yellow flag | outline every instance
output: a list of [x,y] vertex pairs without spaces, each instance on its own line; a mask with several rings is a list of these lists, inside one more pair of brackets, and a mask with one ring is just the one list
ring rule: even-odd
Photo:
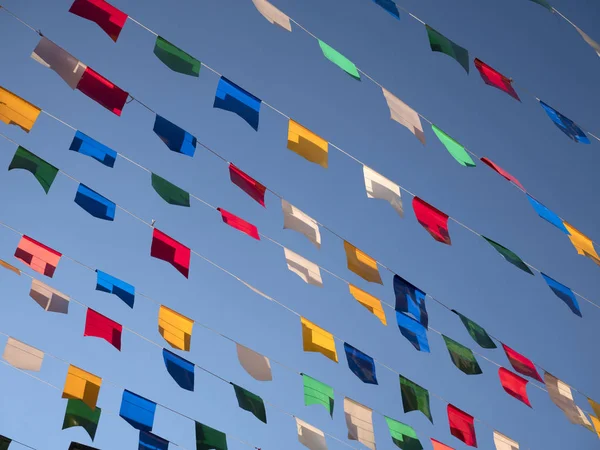
[[600,438],[600,420],[594,416],[592,415],[590,415],[591,420],[593,424],[595,430],[599,438]]
[[596,416],[600,418],[600,404],[597,403],[593,400],[588,398],[588,401],[590,405]]
[[29,132],[35,123],[41,111],[41,109],[23,99],[11,92],[1,87],[0,88],[0,121],[1,121],[7,124],[16,125],[22,128],[24,131]]
[[309,352],[318,352],[337,363],[338,359],[334,338],[332,334],[319,327],[313,323],[302,317],[301,318],[302,329],[303,347],[304,351]]
[[352,245],[346,241],[344,241],[344,246],[346,254],[348,269],[370,282],[383,284],[379,272],[376,260]]
[[580,255],[586,256],[593,260],[595,263],[600,265],[600,257],[594,248],[592,240],[586,236],[578,230],[566,222],[563,222],[569,233],[570,233],[569,238],[572,244]]
[[17,275],[21,275],[21,270],[16,267],[2,260],[0,260],[0,266],[17,274]]
[[82,401],[93,410],[95,410],[98,397],[102,381],[102,379],[94,375],[75,366],[70,365],[68,371],[63,391],[62,398],[73,399],[78,399]]
[[386,317],[380,300],[364,291],[349,283],[349,289],[354,298],[378,318],[379,318],[383,325],[387,325]]
[[194,321],[166,307],[161,305],[159,310],[158,323],[159,331],[163,338],[173,347],[180,350],[189,351],[190,349],[191,338]]
[[322,138],[296,122],[290,118],[288,132],[288,148],[304,158],[325,168],[328,168],[328,142]]

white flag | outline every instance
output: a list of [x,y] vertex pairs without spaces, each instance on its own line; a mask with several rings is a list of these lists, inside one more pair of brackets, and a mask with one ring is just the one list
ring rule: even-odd
[[257,9],[270,23],[278,25],[287,30],[291,32],[292,30],[290,22],[290,18],[285,14],[274,6],[265,0],[252,0],[254,4]]
[[3,359],[13,366],[20,369],[33,371],[37,372],[40,371],[44,356],[43,352],[35,348],[13,338],[9,336],[3,355]]
[[369,408],[346,397],[344,400],[344,406],[345,418],[348,431],[348,439],[357,441],[363,444],[371,450],[376,450],[375,439],[372,418],[372,410]]
[[66,51],[43,36],[31,55],[32,58],[43,65],[55,71],[72,89],[76,88],[85,71],[88,67]]
[[575,26],[574,25],[575,28],[581,36],[585,41],[588,44],[594,49],[599,57],[600,57],[600,44],[599,44],[583,31],[577,27]]
[[327,447],[324,433],[320,430],[313,426],[297,418],[296,417],[296,421],[298,433],[298,438],[299,442],[311,450],[327,450]]
[[304,235],[318,248],[320,248],[321,242],[321,237],[319,227],[316,221],[306,214],[286,201],[282,199],[282,209],[284,217],[284,229],[291,229]]
[[587,427],[591,426],[591,424],[585,415],[575,403],[570,386],[560,380],[547,372],[544,373],[544,381],[548,390],[549,395],[554,404],[561,409],[571,423],[581,425]]
[[288,268],[288,269],[296,274],[305,282],[314,286],[323,287],[323,284],[320,272],[319,266],[308,260],[296,253],[284,247],[284,252]]
[[493,433],[496,450],[519,450],[519,444],[506,436],[496,431]]
[[32,279],[31,289],[29,295],[33,299],[43,308],[47,311],[67,314],[69,305],[70,297],[56,290],[36,279]]
[[411,131],[419,140],[425,146],[425,137],[419,114],[398,98],[382,87],[382,91],[390,110],[391,119],[401,124]]
[[402,205],[400,186],[366,166],[363,166],[364,179],[366,191],[369,198],[373,198],[382,199],[388,201],[401,217],[403,217],[403,203]]
[[262,381],[272,381],[272,375],[270,362],[268,358],[246,347],[236,343],[237,352],[239,361],[242,366],[248,373],[250,375],[257,380]]

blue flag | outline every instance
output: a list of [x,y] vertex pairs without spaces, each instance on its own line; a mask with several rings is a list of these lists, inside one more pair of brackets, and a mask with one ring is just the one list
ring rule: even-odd
[[580,129],[578,125],[551,107],[540,100],[540,104],[550,118],[561,131],[562,131],[574,141],[586,144],[591,144],[585,133]]
[[125,389],[122,397],[122,401],[119,415],[128,422],[135,428],[141,431],[152,431],[156,407],[156,403],[153,402]]
[[397,323],[402,335],[418,350],[424,352],[430,353],[427,335],[426,328],[413,318],[401,312],[396,311]]
[[184,154],[193,158],[195,151],[197,142],[196,138],[186,131],[169,121],[158,115],[156,116],[153,130],[158,136],[167,146],[171,150],[178,153]]
[[91,138],[77,130],[69,149],[93,158],[108,167],[114,167],[115,161],[117,156],[117,152]]
[[399,12],[397,7],[395,3],[391,0],[373,0],[373,2],[377,4],[387,11],[389,14],[398,19],[400,19]]
[[139,443],[138,450],[168,450],[169,441],[151,433],[144,431],[140,431],[139,439]]
[[194,391],[194,364],[187,360],[186,360],[166,349],[163,349],[163,359],[168,372],[179,386],[184,389],[190,391]]
[[428,315],[425,302],[426,294],[416,287],[399,276],[395,274],[394,276],[393,283],[396,300],[395,310],[399,312],[411,314],[418,322],[426,328],[428,327]]
[[359,379],[365,383],[377,385],[376,370],[373,358],[365,354],[359,350],[344,342],[344,348],[346,355],[349,368]]
[[135,293],[135,287],[100,270],[96,270],[97,274],[97,281],[96,290],[116,295],[132,309],[134,305]]
[[562,221],[559,216],[542,204],[527,194],[528,200],[539,216],[553,225],[566,234],[570,234],[564,225]]
[[238,86],[226,78],[222,76],[217,87],[214,103],[213,107],[233,112],[242,118],[254,129],[258,130],[261,100]]
[[91,215],[97,218],[110,221],[114,220],[116,208],[116,204],[84,185],[80,183],[74,201],[77,204]]
[[540,273],[548,285],[557,297],[561,299],[571,310],[575,314],[580,317],[583,317],[577,300],[574,294],[571,289],[548,276],[543,273]]

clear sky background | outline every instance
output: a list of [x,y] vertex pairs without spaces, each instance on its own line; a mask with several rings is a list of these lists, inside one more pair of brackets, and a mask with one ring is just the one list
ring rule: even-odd
[[[571,385],[600,401],[596,339],[600,310],[580,300],[583,319],[572,314],[538,276],[531,277],[507,263],[484,241],[451,222],[452,247],[435,242],[415,219],[406,194],[404,220],[384,201],[366,198],[361,166],[332,149],[327,171],[286,150],[287,120],[263,106],[258,133],[233,113],[212,108],[218,77],[203,68],[198,79],[172,72],[153,55],[154,36],[129,21],[116,44],[95,25],[67,12],[72,0],[7,0],[4,4],[91,67],[209,145],[250,174],[430,294],[463,313]],[[523,104],[484,84],[472,64],[470,76],[450,57],[431,52],[424,27],[403,13],[400,23],[369,0],[276,0],[274,4],[345,55],[399,97],[478,154],[489,157],[518,178],[533,195],[592,238],[600,240],[596,177],[599,143],[576,145],[557,129],[523,87],[597,135],[600,60],[569,24],[527,0],[426,2],[405,1],[402,5],[487,63],[514,79]],[[565,235],[538,217],[523,194],[482,164],[470,169],[457,164],[428,128],[426,146],[392,120],[380,89],[368,81],[356,82],[324,58],[316,41],[295,27],[290,34],[268,23],[248,0],[197,1],[115,0],[114,5],[259,97],[468,226],[510,248],[529,263],[600,304],[600,268],[576,253]],[[72,202],[78,185],[60,175],[47,196],[28,172],[11,170],[0,177],[0,220],[69,256],[132,283],[141,292],[285,364],[333,386],[337,395],[333,421],[321,406],[303,406],[302,378],[273,364],[274,381],[256,382],[239,366],[234,344],[196,326],[187,358],[248,389],[328,433],[346,439],[342,393],[415,428],[426,450],[431,436],[461,450],[465,445],[450,435],[444,403],[432,397],[433,426],[418,411],[404,415],[397,376],[378,365],[379,386],[365,385],[348,370],[342,346],[338,341],[339,364],[302,349],[300,319],[255,294],[195,256],[188,281],[168,264],[150,257],[151,230],[121,210],[113,223],[95,219]],[[497,367],[478,357],[484,374],[467,377],[452,364],[441,337],[430,331],[431,354],[419,353],[401,336],[390,308],[386,328],[351,297],[345,284],[324,273],[324,289],[306,285],[286,268],[282,249],[266,241],[257,242],[222,223],[218,213],[194,201],[190,209],[167,205],[151,188],[149,174],[120,158],[113,170],[68,149],[75,132],[42,114],[29,134],[3,124],[0,131],[145,220],[156,219],[158,227],[345,340],[520,443],[522,449],[597,449],[599,438],[582,427],[571,425],[545,393],[529,384],[532,410],[506,394],[499,383]],[[267,405],[268,426],[238,407],[232,387],[197,370],[195,393],[180,389],[165,370],[160,349],[125,331],[121,353],[101,339],[83,337],[85,309],[72,303],[68,315],[45,313],[28,295],[30,279],[0,272],[2,307],[0,330],[105,378],[98,404],[104,411],[93,445],[82,428],[60,431],[66,404],[59,392],[4,365],[0,366],[0,433],[42,450],[67,449],[71,439],[103,449],[135,449],[139,433],[118,416],[122,386],[267,450],[300,450],[294,420]],[[193,159],[171,152],[152,131],[155,116],[134,102],[125,107],[122,117],[116,117],[30,58],[39,38],[5,13],[0,15],[0,34],[3,38],[0,84],[205,200],[241,216],[281,243],[393,304],[392,275],[383,271],[384,286],[369,284],[347,270],[342,241],[323,230],[321,251],[296,232],[283,230],[280,201],[268,193],[264,210],[229,181],[227,166],[199,146]],[[49,284],[164,346],[156,326],[158,306],[139,296],[132,311],[116,297],[95,291],[95,274],[63,258]],[[479,350],[455,315],[429,301],[430,326],[508,367],[503,350]],[[193,423],[159,407],[153,431],[188,449],[195,448]],[[598,40],[600,9],[594,0],[558,1],[554,6]],[[68,366],[47,356],[39,377],[62,388]],[[28,270],[12,257],[20,236],[0,228],[0,257]],[[378,449],[394,449],[383,416],[373,415]],[[493,450],[492,428],[475,423],[480,449]],[[1,139],[0,167],[8,167],[16,146]],[[230,450],[248,448],[231,438]],[[331,450],[348,448],[329,439]],[[576,396],[580,406],[589,411],[584,397]]]

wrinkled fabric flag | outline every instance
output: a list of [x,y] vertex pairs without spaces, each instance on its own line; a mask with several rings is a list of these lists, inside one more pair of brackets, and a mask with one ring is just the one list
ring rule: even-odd
[[559,216],[555,213],[539,202],[528,194],[527,195],[528,200],[536,212],[540,217],[548,222],[566,234],[570,234],[567,230]]
[[235,393],[237,398],[239,407],[247,411],[252,413],[255,417],[261,421],[266,424],[267,423],[266,410],[262,398],[255,394],[233,383],[230,383],[234,388]]
[[523,190],[526,190],[521,183],[516,178],[496,164],[487,158],[483,157],[479,159],[485,164],[491,168],[507,180],[513,183]]
[[32,278],[32,281],[29,296],[45,310],[51,312],[67,314],[68,312],[70,297],[36,279]]
[[75,442],[71,442],[70,446],[69,446],[68,450],[100,450],[100,449]]
[[222,432],[201,423],[195,421],[196,450],[227,450],[227,445],[226,434]]
[[421,122],[420,117],[416,111],[411,108],[401,100],[388,91],[384,88],[382,88],[382,92],[386,100],[390,113],[390,118],[395,121],[404,126],[416,136],[423,145],[425,145],[425,136]]
[[363,170],[365,186],[368,198],[382,199],[388,201],[397,213],[402,217],[404,216],[403,207],[401,196],[400,187],[390,180],[366,166],[363,166]]
[[16,275],[20,276],[21,274],[21,270],[14,266],[10,264],[3,260],[0,260],[0,267],[2,267],[7,270],[14,272]]
[[319,287],[323,287],[323,283],[320,272],[319,266],[296,253],[284,247],[284,253],[288,269],[299,276],[305,283]]
[[521,101],[518,95],[512,85],[512,80],[494,69],[477,58],[474,61],[475,66],[479,72],[482,78],[487,85],[492,86],[506,93],[515,99]]
[[344,342],[344,348],[349,368],[360,380],[367,384],[373,384],[377,385],[378,383],[376,375],[376,370],[375,363],[372,357],[369,356],[352,346]]
[[0,450],[8,450],[12,442],[12,439],[2,435],[0,435]]
[[399,20],[400,18],[398,9],[396,5],[393,1],[394,0],[373,0],[373,2],[379,5],[391,15],[397,19]]
[[50,40],[43,36],[31,55],[31,58],[57,73],[73,91],[77,86],[87,67],[87,66]]
[[496,344],[482,327],[465,316],[455,310],[451,311],[458,315],[468,332],[475,342],[483,348],[489,349],[493,349],[497,348]]
[[309,161],[319,165],[324,168],[328,168],[328,142],[319,136],[293,120],[289,118],[287,148],[291,150]]
[[502,345],[508,359],[515,371],[529,377],[537,380],[543,383],[543,381],[534,365],[531,360],[530,360],[521,354],[512,349],[503,343]]
[[80,426],[86,431],[92,440],[94,440],[101,414],[101,408],[98,407],[93,410],[86,405],[83,401],[76,399],[69,399],[67,405],[63,421],[62,430]]
[[527,386],[528,380],[502,367],[500,367],[498,372],[501,384],[504,390],[510,395],[530,407],[531,407],[530,401],[529,401],[526,388]]
[[318,223],[312,218],[300,210],[283,199],[282,200],[282,210],[284,218],[284,229],[291,229],[300,233],[307,237],[317,248],[320,248],[321,242],[321,237]]
[[419,385],[401,375],[399,375],[401,393],[404,413],[407,413],[413,411],[421,411],[430,421],[433,425],[433,421],[430,406],[430,399],[428,390],[425,389]]
[[547,372],[544,373],[544,381],[550,398],[557,407],[561,409],[571,423],[584,426],[588,426],[589,422],[579,407],[575,404],[570,386],[560,380]]
[[572,290],[566,286],[560,283],[548,276],[541,272],[541,275],[555,295],[560,299],[569,307],[572,312],[582,318],[582,314],[577,300]]
[[153,173],[151,175],[151,183],[153,188],[158,195],[169,204],[186,207],[190,207],[190,194],[167,180]]
[[396,273],[393,278],[393,284],[395,297],[396,301],[395,306],[396,311],[409,314],[422,325],[426,328],[428,327],[428,315],[425,302],[426,294],[422,291],[398,275]]
[[559,112],[540,100],[540,104],[548,116],[559,129],[576,143],[590,144],[589,138],[581,128],[571,120],[563,115]]
[[114,42],[116,42],[125,23],[128,17],[125,13],[103,0],[75,0],[70,9],[69,12],[96,23]]
[[47,194],[60,169],[53,166],[46,161],[24,148],[19,146],[16,151],[14,156],[9,166],[8,170],[21,169],[31,172]]
[[441,52],[453,58],[464,68],[467,73],[469,73],[469,57],[468,50],[460,46],[444,36],[440,33],[428,25],[425,24],[430,44],[431,50],[435,52]]
[[361,277],[367,281],[380,284],[383,284],[378,268],[377,261],[348,242],[344,240],[344,247],[346,255],[348,269]]
[[418,197],[413,198],[412,204],[415,215],[418,221],[433,238],[437,241],[451,246],[451,238],[449,234],[448,223],[449,216]]
[[174,348],[185,351],[190,351],[191,339],[194,321],[161,304],[159,311],[158,318],[158,326],[159,332],[164,339]]
[[221,208],[217,208],[221,215],[223,222],[232,227],[240,231],[257,240],[260,240],[260,235],[259,235],[257,227],[252,224],[233,214]]
[[87,311],[84,332],[84,336],[97,337],[105,340],[112,345],[118,350],[121,351],[121,343],[123,326],[120,324],[97,312],[88,307]]
[[339,67],[355,79],[360,81],[360,75],[355,64],[346,57],[330,46],[324,42],[319,39],[319,44],[324,56],[333,63]]
[[199,77],[201,62],[160,36],[157,36],[153,52],[167,67],[174,71],[179,73],[196,77]]
[[71,399],[78,399],[83,401],[87,406],[93,410],[95,410],[100,388],[102,383],[102,379],[73,365],[69,365],[68,371],[63,390],[62,398]]
[[153,228],[153,232],[151,248],[151,256],[169,263],[175,267],[182,275],[188,278],[189,274],[190,261],[191,257],[191,250],[187,247],[155,228]]
[[594,40],[582,30],[575,26],[574,26],[577,31],[584,40],[596,53],[600,58],[600,44]]
[[482,236],[506,261],[520,269],[525,272],[531,275],[535,275],[519,256],[507,248],[496,242],[484,236]]
[[230,162],[229,167],[230,180],[258,203],[264,207],[265,207],[265,197],[266,187],[254,179],[231,163]]
[[326,444],[325,436],[323,432],[317,428],[295,417],[296,422],[299,442],[309,449],[312,450],[327,450],[328,448]]
[[462,441],[468,446],[477,447],[477,442],[474,425],[474,417],[450,404],[448,404],[447,411],[451,434]]
[[383,309],[381,301],[375,297],[351,284],[349,284],[349,290],[351,295],[362,305],[380,320],[383,325],[387,325],[387,322],[384,310]]
[[41,109],[4,88],[0,87],[0,121],[6,124],[19,126],[23,130],[28,133],[35,123],[41,111]]
[[302,374],[304,393],[304,402],[306,407],[315,404],[323,405],[333,419],[334,401],[334,391],[332,387],[321,382],[305,374]]
[[23,235],[18,245],[14,255],[15,257],[23,262],[37,272],[52,278],[62,254],[27,236]]
[[135,287],[119,279],[99,270],[96,270],[97,278],[96,290],[116,295],[118,297],[132,309],[134,305],[135,295]]
[[291,25],[289,17],[266,0],[252,0],[255,6],[260,13],[271,23],[277,25],[286,30],[290,32],[292,31]]
[[193,157],[195,152],[197,141],[196,137],[195,137],[183,129],[173,123],[158,115],[156,115],[153,131],[165,144],[172,151]]
[[14,367],[23,370],[27,370],[35,372],[40,372],[44,357],[44,352],[11,337],[8,337],[3,356],[4,360]]
[[432,129],[440,141],[451,155],[457,162],[463,166],[468,167],[475,167],[476,165],[472,159],[470,155],[463,146],[435,125],[432,124]]
[[110,221],[114,221],[116,210],[116,204],[83,184],[79,184],[74,201],[78,205],[84,210],[94,217],[104,220]]
[[392,440],[397,447],[403,450],[422,450],[423,448],[413,428],[400,422],[385,416],[385,418]]
[[432,438],[430,438],[431,441],[433,446],[433,450],[455,450],[455,449],[440,442]]
[[168,450],[169,445],[169,441],[152,433],[144,431],[140,431],[139,435],[139,439],[138,450]]
[[332,334],[314,324],[303,317],[301,317],[303,348],[304,352],[318,352],[322,354],[326,357],[337,363],[338,359],[334,338]]
[[259,98],[253,95],[223,76],[220,77],[216,92],[213,107],[232,112],[236,114],[247,122],[253,129],[258,130],[259,122],[260,107],[262,102]]
[[195,365],[189,361],[164,348],[163,351],[163,358],[167,371],[178,385],[183,389],[190,391],[194,391],[195,373]]
[[430,351],[427,335],[427,329],[418,321],[404,313],[396,311],[397,323],[402,335],[413,345],[416,350],[429,353]]
[[75,135],[69,149],[79,153],[93,158],[108,167],[114,167],[117,156],[117,152],[93,139],[78,130]]
[[529,0],[540,5],[547,9],[551,12],[553,12],[553,9],[551,5],[545,0]]
[[123,392],[121,405],[119,415],[133,427],[141,431],[152,431],[157,404],[154,402],[125,389]]
[[371,450],[376,450],[375,438],[372,420],[372,409],[365,406],[346,397],[344,399],[344,410],[346,423],[348,431],[348,440],[355,440],[363,444]]
[[89,67],[87,67],[76,88],[87,96],[118,116],[121,116],[123,108],[127,101],[129,94],[99,74]]
[[455,366],[464,373],[468,375],[474,375],[481,374],[482,371],[472,351],[468,348],[451,339],[444,335],[442,335],[443,338],[451,358]]
[[593,260],[596,264],[600,265],[600,257],[597,253],[594,247],[593,242],[590,238],[585,235],[571,225],[566,222],[563,222],[569,234],[569,238],[572,244],[575,248],[578,254],[585,256]]
[[236,342],[236,347],[238,359],[241,365],[251,377],[259,381],[272,381],[272,371],[270,362],[268,358]]
[[519,444],[515,441],[500,433],[495,430],[493,434],[496,450],[519,450]]

